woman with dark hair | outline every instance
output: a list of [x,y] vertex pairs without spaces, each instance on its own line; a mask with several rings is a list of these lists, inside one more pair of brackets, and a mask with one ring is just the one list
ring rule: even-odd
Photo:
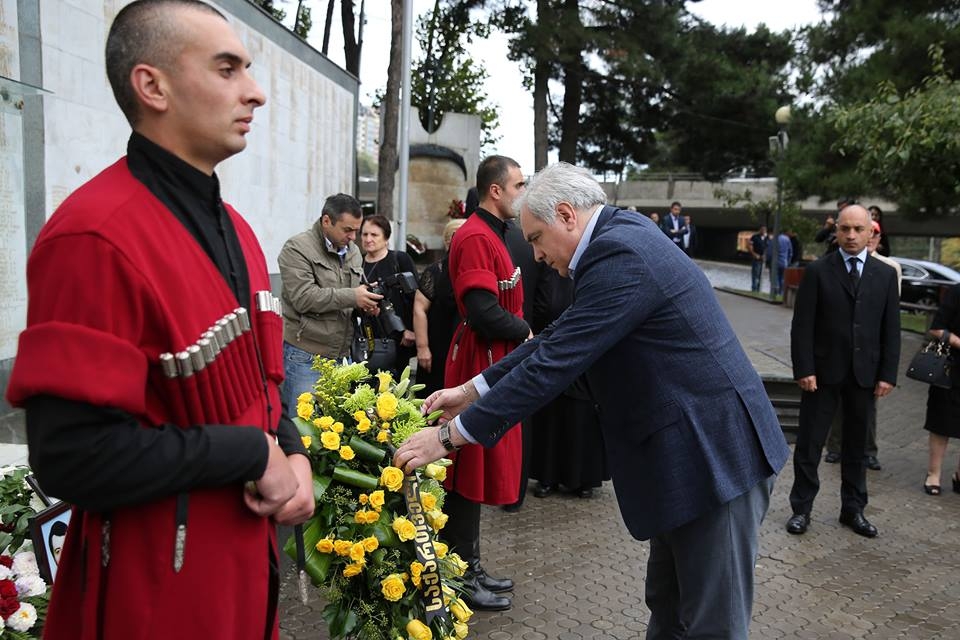
[[427,385],[420,395],[425,398],[434,391],[444,388],[445,362],[455,329],[460,320],[449,275],[449,247],[454,234],[467,219],[453,219],[446,224],[443,233],[445,253],[442,259],[427,267],[420,278],[419,287],[414,300],[413,323],[416,339],[417,369],[416,382]]
[[[388,242],[391,235],[391,223],[385,216],[377,214],[365,218],[361,226],[361,247],[364,253],[363,269],[365,282],[372,284],[383,281],[386,277],[399,273],[408,272],[416,274],[415,265],[407,253],[394,251],[388,248]],[[398,287],[391,287],[384,292],[386,297],[393,305],[396,314],[402,321],[405,329],[401,332],[393,332],[385,327],[379,316],[368,318],[373,328],[374,337],[394,338],[397,346],[397,357],[390,370],[396,375],[403,371],[415,353],[415,337],[412,329],[413,293],[406,294]]]
[[872,220],[879,224],[881,229],[880,234],[880,241],[878,246],[876,252],[883,256],[889,256],[891,253],[891,248],[889,239],[885,231],[882,220],[882,210],[876,205],[868,207]]
[[[953,387],[946,389],[930,385],[928,393],[926,419],[924,427],[929,433],[929,455],[928,470],[924,485],[924,489],[927,494],[936,496],[941,494],[941,475],[943,459],[945,455],[949,438],[960,438],[960,371],[954,366],[951,377]],[[943,302],[939,307],[931,324],[930,335],[949,344],[955,361],[960,350],[960,285],[954,285],[945,293]],[[952,490],[960,494],[960,461],[956,470],[952,475]]]

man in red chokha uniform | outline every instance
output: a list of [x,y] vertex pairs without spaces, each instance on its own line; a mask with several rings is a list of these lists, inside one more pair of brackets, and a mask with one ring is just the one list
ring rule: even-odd
[[222,14],[196,0],[138,0],[119,11],[106,41],[107,72],[119,105],[133,128],[126,156],[74,192],[54,214],[39,235],[28,262],[29,314],[8,388],[10,403],[25,407],[30,463],[44,490],[75,505],[59,567],[44,631],[46,640],[105,640],[277,638],[277,571],[276,523],[297,524],[314,511],[310,466],[293,425],[281,416],[278,384],[282,381],[281,320],[273,303],[264,257],[249,225],[220,198],[215,165],[245,148],[254,112],[266,99],[248,72],[251,58]]
[[[524,176],[515,160],[502,156],[490,156],[482,161],[477,171],[477,188],[480,199],[479,208],[454,235],[449,254],[449,272],[459,313],[465,320],[455,332],[447,358],[444,386],[451,387],[467,382],[484,369],[505,356],[517,345],[533,334],[522,316],[523,290],[520,271],[512,261],[505,242],[508,221],[514,217],[513,202],[524,186]],[[449,492],[445,505],[449,520],[443,532],[444,537],[467,563],[464,598],[472,608],[482,610],[505,610],[511,607],[510,598],[501,594],[514,588],[512,580],[492,578],[480,565],[479,532],[481,504],[512,504],[517,501],[522,458],[522,437],[520,426],[516,424],[494,448],[486,449],[478,445],[468,445],[450,456],[455,462],[445,482]]]

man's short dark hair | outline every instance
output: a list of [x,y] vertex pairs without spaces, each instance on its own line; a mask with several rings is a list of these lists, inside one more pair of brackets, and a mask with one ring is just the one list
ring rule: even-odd
[[322,216],[327,216],[333,224],[338,223],[340,219],[344,214],[348,214],[352,217],[362,217],[362,209],[358,200],[354,197],[347,194],[340,193],[328,197],[325,201],[322,210]]
[[509,170],[514,167],[518,168],[521,166],[516,161],[509,157],[497,155],[486,157],[480,164],[477,173],[477,189],[479,197],[482,200],[489,192],[490,187],[495,184],[504,187],[508,176]]
[[682,209],[682,205],[679,201],[675,201],[671,203],[670,207],[671,209],[675,206],[681,207]]
[[107,75],[117,103],[131,126],[136,125],[140,115],[138,102],[130,80],[131,71],[138,64],[146,64],[169,71],[183,47],[182,28],[171,14],[170,9],[180,7],[203,11],[226,20],[225,16],[215,8],[199,0],[137,0],[121,9],[112,23],[107,39],[105,53]]

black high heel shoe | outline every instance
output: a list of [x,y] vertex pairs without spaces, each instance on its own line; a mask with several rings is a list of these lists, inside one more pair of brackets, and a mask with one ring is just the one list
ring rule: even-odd
[[960,476],[958,476],[958,472],[955,472],[952,477],[952,486],[954,492],[960,494]]

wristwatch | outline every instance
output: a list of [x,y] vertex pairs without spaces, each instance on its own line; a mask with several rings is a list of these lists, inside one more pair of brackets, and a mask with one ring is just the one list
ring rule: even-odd
[[458,449],[450,440],[450,423],[448,422],[440,426],[438,431],[438,435],[440,442],[446,450],[448,452],[452,452]]

